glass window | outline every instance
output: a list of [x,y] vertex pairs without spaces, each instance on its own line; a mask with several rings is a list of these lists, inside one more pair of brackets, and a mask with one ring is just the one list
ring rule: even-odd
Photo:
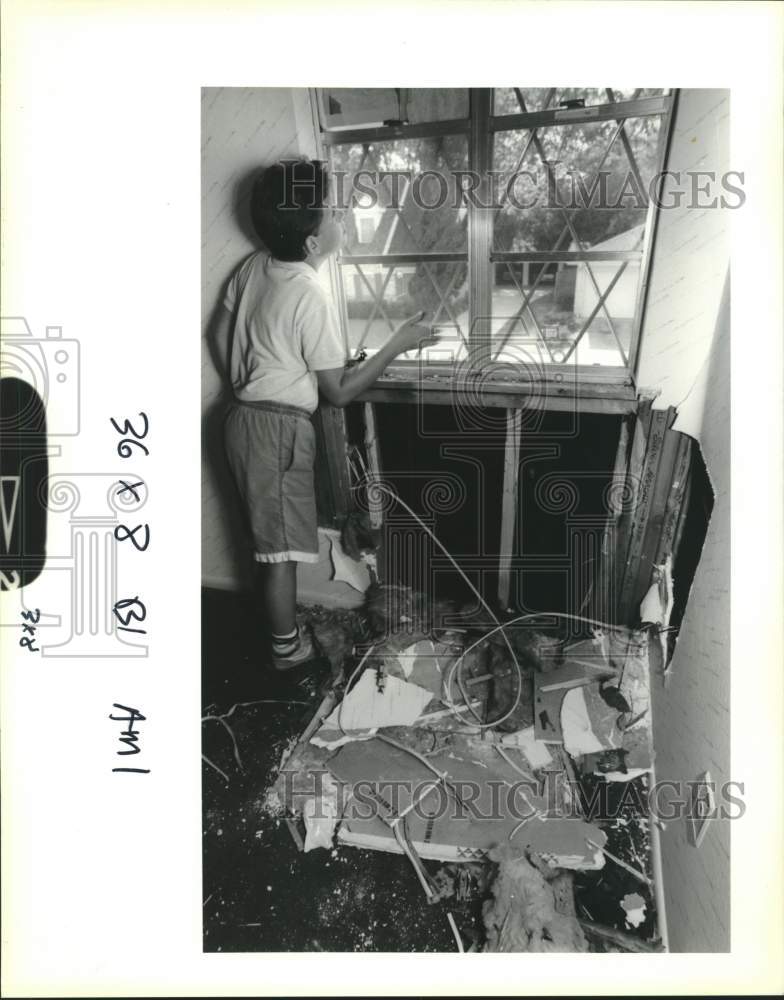
[[367,127],[400,122],[415,124],[467,118],[468,114],[468,93],[467,89],[441,88],[359,88],[347,89],[334,88],[322,90],[320,114],[322,125],[326,130]]
[[497,360],[509,363],[534,355],[539,363],[614,367],[626,365],[629,359],[640,276],[640,261],[575,262],[570,260],[545,262],[508,262],[495,264],[492,292],[492,353]]
[[661,116],[649,116],[617,122],[609,121],[498,132],[494,134],[493,165],[496,172],[496,203],[499,207],[494,224],[494,250],[546,251],[592,249],[638,249],[642,247],[650,187],[658,168],[658,140],[661,127]]
[[352,353],[364,348],[371,353],[381,347],[400,324],[421,310],[428,314],[427,322],[437,328],[444,343],[443,359],[462,357],[469,330],[467,267],[466,263],[426,262],[398,265],[380,263],[342,263],[340,269],[346,294],[349,345]]
[[[320,101],[332,114],[353,115],[345,142],[333,128],[325,139],[346,214],[346,243],[339,262],[350,351],[377,351],[402,321],[421,310],[442,338],[437,349],[428,348],[425,363],[442,365],[487,354],[503,365],[529,363],[630,369],[634,363],[651,222],[651,188],[661,168],[670,98],[665,88],[497,88],[491,96],[478,90],[472,103],[466,89],[322,91]],[[485,145],[481,155],[491,168],[487,213],[469,195],[479,178],[469,152],[469,129],[476,129]],[[505,128],[502,115],[554,112],[539,126]],[[556,115],[566,101],[603,110],[585,122]],[[661,98],[658,103],[628,108],[625,117],[612,118],[612,104]],[[477,119],[489,96],[491,111]],[[491,226],[490,253],[484,237]]]
[[531,113],[558,109],[566,102],[583,101],[586,107],[606,104],[618,101],[629,101],[666,95],[668,91],[662,88],[496,88],[494,94],[494,115],[500,116],[527,112]]
[[[347,144],[331,146],[331,166],[340,186],[343,204],[347,206],[345,252],[367,254],[430,253],[440,251],[466,252],[467,248],[467,215],[459,189],[459,172],[468,169],[468,139],[460,134],[432,138]],[[368,240],[362,235],[371,231],[363,219],[373,219],[374,233]]]

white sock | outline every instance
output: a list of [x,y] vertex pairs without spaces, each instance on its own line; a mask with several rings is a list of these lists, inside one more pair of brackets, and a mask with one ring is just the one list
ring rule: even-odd
[[281,635],[271,634],[273,649],[276,654],[282,656],[288,655],[294,651],[297,647],[299,639],[299,628],[295,626],[294,630],[290,633],[286,635]]

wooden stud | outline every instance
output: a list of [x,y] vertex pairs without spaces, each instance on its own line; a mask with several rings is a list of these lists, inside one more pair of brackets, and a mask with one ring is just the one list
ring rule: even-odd
[[[370,402],[364,402],[365,436],[364,440],[370,480],[380,479],[380,462],[376,427],[374,403]],[[379,528],[383,525],[382,503],[379,497],[374,498],[372,494],[368,496],[368,507],[371,527],[375,529]]]
[[[684,503],[689,486],[689,473],[691,458],[691,442],[688,436],[672,429],[676,414],[673,407],[663,410],[651,411],[647,436],[644,429],[644,421],[638,419],[629,467],[630,482],[636,487],[632,513],[625,523],[627,537],[619,538],[619,558],[625,548],[625,558],[619,561],[618,571],[622,581],[616,621],[630,625],[636,618],[639,604],[650,585],[654,566],[663,563],[674,553],[679,536],[683,529]],[[645,445],[644,459],[640,465],[643,438]]]
[[633,618],[633,592],[636,588],[636,578],[646,529],[653,482],[655,478],[667,416],[667,411],[653,411],[646,400],[635,424],[629,468],[630,508],[625,518],[623,548],[619,552],[619,557],[622,561],[618,609],[618,622],[626,622]]
[[327,526],[332,525],[338,519],[345,516],[351,508],[350,479],[347,449],[347,439],[344,410],[321,403],[313,422],[316,430],[318,443],[315,474],[319,507],[319,522]]
[[[632,606],[636,609],[650,585],[664,522],[664,517],[673,477],[675,462],[681,435],[670,430],[676,415],[674,408],[656,412],[657,416],[661,414],[658,425],[652,432],[656,435],[660,435],[659,454],[655,470],[651,475],[649,501],[646,516],[645,533],[640,551],[636,582],[632,592]],[[650,444],[655,448],[657,440],[653,439]],[[647,486],[644,479],[643,490]]]
[[598,578],[598,606],[594,616],[602,620],[614,621],[616,612],[615,572],[618,553],[619,523],[623,512],[621,503],[617,498],[618,493],[625,482],[630,458],[632,438],[629,418],[622,418],[611,483],[613,503],[608,511],[606,527],[603,535],[600,568]]
[[682,530],[686,507],[686,498],[690,482],[691,449],[692,443],[689,436],[678,431],[668,430],[667,434],[678,438],[672,478],[666,501],[654,562],[659,566],[675,554],[679,525]]
[[690,447],[690,460],[689,464],[682,487],[681,501],[680,501],[672,546],[672,551],[673,561],[677,557],[685,527],[692,491],[692,482],[691,459],[692,451]]
[[499,576],[498,595],[501,608],[508,609],[510,597],[511,571],[511,562],[514,552],[514,543],[515,525],[517,521],[519,462],[521,431],[521,410],[511,408],[507,413],[507,419],[501,516],[501,530],[499,552]]

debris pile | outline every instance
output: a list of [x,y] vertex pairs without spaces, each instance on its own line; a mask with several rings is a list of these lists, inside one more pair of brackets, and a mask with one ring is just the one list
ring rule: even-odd
[[[368,588],[363,642],[355,646],[356,632],[330,633],[322,626],[333,670],[333,685],[282,767],[273,791],[290,818],[305,819],[304,850],[341,844],[406,855],[430,902],[467,895],[467,878],[459,874],[460,866],[477,865],[496,874],[484,909],[485,951],[582,951],[605,947],[606,939],[585,934],[576,915],[571,872],[584,879],[608,864],[637,871],[609,849],[606,829],[584,813],[574,780],[580,775],[603,781],[629,781],[647,771],[652,764],[646,634],[622,629],[590,629],[588,637],[573,641],[532,628],[529,615],[493,628],[476,621],[449,602],[434,602],[406,587],[373,585]],[[621,925],[636,930],[650,895],[618,908]],[[427,870],[428,860],[447,863],[435,876]],[[648,873],[640,870],[638,879],[650,890]],[[458,946],[463,944],[449,913]]]
[[568,875],[560,874],[546,878],[541,869],[524,857],[520,857],[507,846],[493,852],[491,859],[498,862],[498,874],[491,887],[491,898],[484,904],[483,917],[486,930],[485,952],[584,952],[589,950],[588,943],[574,911],[570,879]]

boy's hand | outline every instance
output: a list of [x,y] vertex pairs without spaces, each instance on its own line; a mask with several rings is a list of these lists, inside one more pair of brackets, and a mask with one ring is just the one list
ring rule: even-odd
[[426,345],[436,343],[439,339],[433,332],[432,327],[421,324],[425,316],[425,311],[420,311],[402,324],[393,335],[392,340],[399,353],[419,348]]

